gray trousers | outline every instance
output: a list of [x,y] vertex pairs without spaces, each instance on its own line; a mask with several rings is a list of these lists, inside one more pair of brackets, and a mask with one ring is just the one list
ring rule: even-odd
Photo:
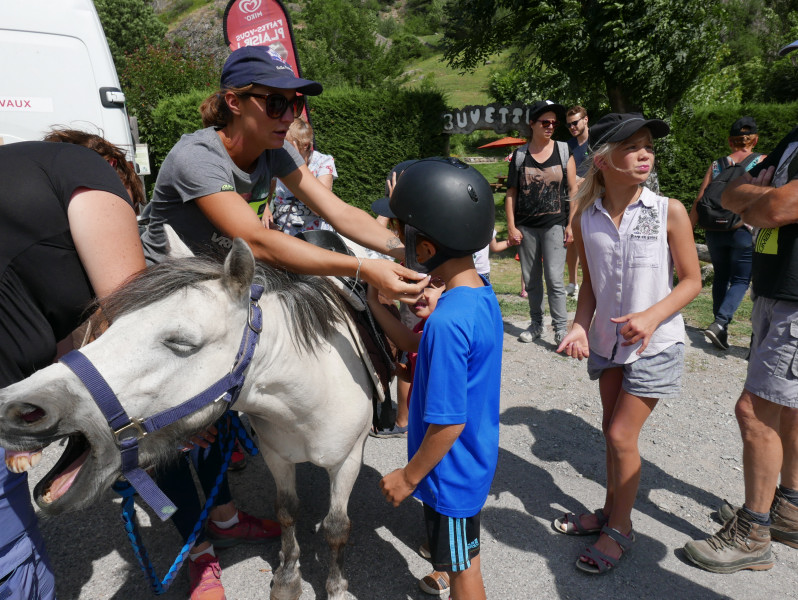
[[519,229],[523,235],[519,251],[523,279],[528,296],[531,324],[541,326],[543,317],[543,276],[545,280],[552,322],[555,331],[567,329],[566,293],[564,283],[564,270],[566,258],[566,249],[563,243],[565,226],[555,225],[548,228],[531,228],[520,225]]

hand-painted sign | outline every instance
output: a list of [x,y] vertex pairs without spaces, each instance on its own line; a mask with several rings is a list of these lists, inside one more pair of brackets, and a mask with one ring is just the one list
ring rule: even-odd
[[511,131],[518,131],[520,135],[527,137],[530,135],[529,120],[529,112],[531,107],[521,102],[515,102],[509,105],[505,105],[498,103],[492,103],[485,106],[468,106],[445,113],[442,116],[444,122],[443,132],[449,134],[466,134],[478,130],[493,130],[498,133],[507,133]]

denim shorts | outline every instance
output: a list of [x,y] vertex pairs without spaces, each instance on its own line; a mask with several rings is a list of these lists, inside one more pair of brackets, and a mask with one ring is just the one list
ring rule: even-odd
[[646,398],[657,398],[677,396],[680,394],[682,376],[684,364],[684,343],[675,343],[657,354],[638,358],[635,362],[624,364],[617,364],[606,358],[593,353],[589,354],[587,367],[590,380],[598,380],[604,370],[619,367],[623,368],[623,377],[622,388],[627,392],[636,396]]
[[771,402],[792,408],[798,408],[798,338],[798,303],[756,297],[751,317],[752,329],[752,336],[745,390]]

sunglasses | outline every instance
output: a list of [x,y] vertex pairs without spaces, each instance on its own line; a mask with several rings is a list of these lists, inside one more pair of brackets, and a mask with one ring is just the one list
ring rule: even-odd
[[537,122],[541,124],[544,128],[551,127],[555,127],[559,125],[559,122],[556,120],[538,120]]
[[578,125],[581,122],[582,118],[577,119],[577,120],[567,123],[566,124],[569,129],[574,127]]
[[277,93],[265,94],[261,94],[248,92],[241,95],[264,100],[266,113],[269,118],[276,119],[281,119],[290,106],[293,106],[293,114],[294,118],[299,117],[304,109],[305,103],[305,97],[298,95],[291,99]]

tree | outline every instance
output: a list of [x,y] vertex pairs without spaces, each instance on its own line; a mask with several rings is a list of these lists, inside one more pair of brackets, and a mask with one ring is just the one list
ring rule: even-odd
[[521,0],[451,0],[446,6],[444,56],[451,66],[469,70],[497,51],[512,49],[511,65],[517,80],[527,79],[536,98],[552,96],[580,97],[586,104],[609,105],[614,111],[625,112],[644,109],[659,114],[669,114],[681,97],[704,72],[721,46],[720,38],[722,10],[721,0],[628,0],[551,0],[532,3]]
[[325,86],[347,84],[363,87],[375,87],[398,77],[402,71],[402,62],[394,59],[394,54],[386,44],[377,41],[377,17],[375,13],[348,0],[309,0],[302,12],[303,27],[294,32],[304,76],[323,82]]
[[118,69],[123,62],[125,54],[132,52],[148,44],[163,41],[167,27],[156,18],[150,2],[143,0],[93,0],[103,27],[113,59]]

